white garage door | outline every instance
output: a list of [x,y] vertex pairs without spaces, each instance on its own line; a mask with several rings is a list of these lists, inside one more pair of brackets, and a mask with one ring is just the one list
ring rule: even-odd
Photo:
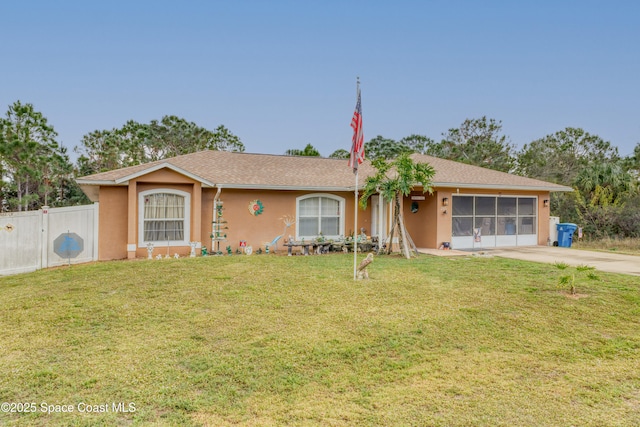
[[537,198],[529,196],[496,196],[452,195],[452,246],[456,249],[466,249],[513,246],[524,246],[537,245]]

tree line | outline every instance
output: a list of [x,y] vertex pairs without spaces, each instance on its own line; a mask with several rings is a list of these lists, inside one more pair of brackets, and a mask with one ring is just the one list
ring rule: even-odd
[[[421,135],[413,134],[398,140],[377,136],[364,144],[367,159],[394,160],[403,154],[420,153],[574,187],[575,191],[570,193],[553,193],[551,197],[551,213],[565,222],[575,222],[583,227],[588,236],[597,237],[611,236],[640,237],[640,195],[639,190],[640,142],[632,154],[621,158],[617,149],[608,142],[579,128],[568,128],[528,143],[518,150],[503,133],[501,121],[485,117],[464,120],[460,126],[443,133],[440,141]],[[0,212],[39,209],[42,205],[63,206],[82,204],[89,202],[76,183],[74,178],[207,149],[243,152],[245,148],[239,137],[221,125],[212,131],[177,116],[166,116],[148,123],[141,123],[131,120],[119,128],[93,131],[83,136],[75,151],[78,160],[73,165],[65,148],[56,141],[57,134],[44,115],[29,104],[17,101],[8,107],[5,117],[0,118]],[[304,148],[287,150],[284,154],[298,156],[320,156],[320,152],[308,143]],[[328,157],[348,159],[349,151],[340,148]]]
[[208,149],[213,150],[244,151],[244,146],[239,138],[222,125],[211,131],[177,116],[165,116],[160,120],[153,120],[149,123],[140,123],[130,120],[121,127],[108,130],[96,130],[83,136],[80,144],[73,149],[78,156],[76,163],[72,163],[66,149],[56,141],[57,134],[42,113],[35,110],[32,104],[23,104],[18,101],[9,106],[5,117],[0,118],[0,212],[33,210],[45,205],[53,207],[87,204],[88,200],[75,181],[78,177]]
[[[365,143],[365,156],[371,160],[381,159],[390,161],[406,153],[419,153],[555,183],[575,188],[571,193],[551,193],[551,215],[560,217],[561,221],[579,224],[589,238],[616,237],[640,237],[640,142],[636,146],[633,153],[625,157],[620,156],[617,148],[597,135],[593,135],[580,128],[569,127],[526,144],[519,151],[502,132],[502,122],[482,117],[475,119],[466,119],[459,127],[448,130],[439,142],[423,135],[410,135],[397,141],[381,136],[373,138]],[[312,146],[308,145],[302,154],[290,149],[286,154],[301,155],[320,155]],[[347,159],[350,153],[345,150],[336,150],[330,157]]]

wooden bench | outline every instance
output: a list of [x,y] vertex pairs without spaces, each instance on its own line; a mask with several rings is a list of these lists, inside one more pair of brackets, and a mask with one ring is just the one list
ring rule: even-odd
[[292,243],[286,243],[285,246],[287,246],[288,250],[288,256],[292,256],[292,248],[297,247],[301,247],[305,256],[309,255],[309,247],[314,245],[310,242],[294,242]]
[[309,255],[310,251],[309,248],[311,247],[312,252],[318,254],[324,254],[330,252],[331,246],[335,244],[332,242],[294,242],[292,243],[287,243],[283,246],[287,246],[288,250],[288,256],[292,256],[292,248],[297,247],[303,248],[302,251],[305,256]]

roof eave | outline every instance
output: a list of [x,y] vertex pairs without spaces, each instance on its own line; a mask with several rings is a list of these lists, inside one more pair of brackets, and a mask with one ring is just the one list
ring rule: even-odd
[[500,190],[536,191],[563,192],[571,192],[575,189],[565,186],[546,186],[542,185],[540,186],[518,185],[494,184],[482,184],[464,183],[442,182],[435,182],[432,184],[434,188],[440,187],[451,188],[479,189]]
[[[226,189],[261,190],[270,190],[309,191],[321,191],[350,192],[354,191],[354,186],[301,186],[279,185],[244,184],[230,183],[221,183],[217,184],[209,182],[205,180],[199,179],[205,188],[220,187]],[[574,188],[563,186],[530,186],[522,185],[516,186],[500,184],[483,184],[440,182],[435,182],[431,185],[435,188],[454,188],[477,189],[500,190],[536,191],[563,192],[573,192]],[[129,181],[124,179],[114,180],[91,180],[77,179],[76,182],[80,185],[96,185],[127,186]],[[359,189],[364,188],[360,184]]]
[[259,190],[278,190],[301,191],[333,191],[337,192],[354,191],[354,186],[349,186],[344,187],[340,186],[301,186],[279,185],[270,185],[248,184],[229,184],[221,183],[216,186],[225,189]]
[[[113,180],[95,180],[79,179],[75,179],[76,183],[80,185],[93,185],[97,186],[106,185],[116,185],[116,182]],[[122,184],[119,185],[126,185],[126,183]]]

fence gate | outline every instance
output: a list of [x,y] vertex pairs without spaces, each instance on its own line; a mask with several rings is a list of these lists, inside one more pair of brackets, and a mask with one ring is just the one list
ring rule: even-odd
[[36,211],[4,213],[0,213],[0,275],[7,275],[33,271],[42,268],[87,262],[97,260],[98,236],[98,203],[92,205],[58,208],[46,208]]

